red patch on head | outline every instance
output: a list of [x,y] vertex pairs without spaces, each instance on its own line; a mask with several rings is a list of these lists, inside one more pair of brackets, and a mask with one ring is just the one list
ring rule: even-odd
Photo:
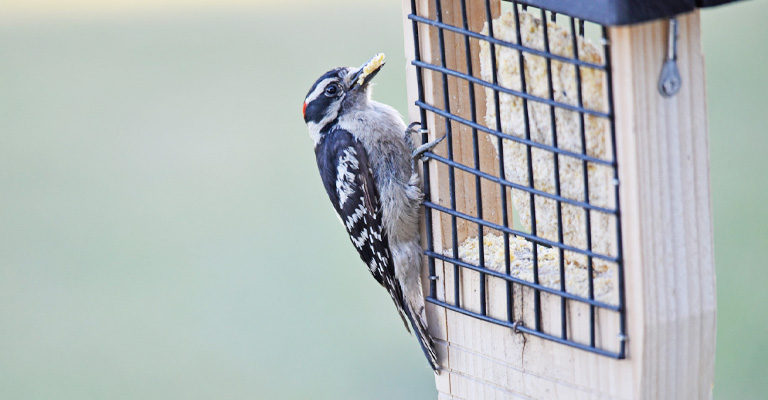
[[302,111],[303,116],[305,119],[306,115],[305,114],[307,105],[305,101],[303,104]]

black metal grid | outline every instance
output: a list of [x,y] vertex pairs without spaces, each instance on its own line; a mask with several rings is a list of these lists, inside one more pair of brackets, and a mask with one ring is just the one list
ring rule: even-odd
[[[422,127],[422,144],[428,141],[428,113],[433,114],[438,124],[444,121],[448,156],[441,156],[434,152],[427,152],[422,175],[425,194],[426,250],[430,277],[429,302],[448,309],[521,332],[618,359],[625,358],[626,324],[618,183],[609,44],[606,27],[588,22],[599,29],[603,47],[603,64],[595,64],[579,59],[577,35],[584,36],[585,21],[539,8],[534,9],[518,2],[512,2],[511,10],[517,22],[516,44],[494,38],[491,0],[461,0],[461,27],[443,23],[442,0],[434,0],[434,18],[418,15],[415,0],[411,0],[411,12],[408,17],[412,21],[415,53],[413,64],[416,69],[419,108]],[[527,53],[546,58],[550,97],[537,97],[526,90],[525,73],[520,74],[521,91],[499,86],[495,46],[503,46],[519,51],[520,71],[524,71],[522,54]],[[520,10],[539,14],[542,21],[559,19],[569,27],[575,54],[571,57],[550,53],[547,29],[543,29],[544,51],[521,45]],[[489,228],[504,235],[505,271],[501,272],[486,267],[483,246],[480,240],[478,266],[459,259],[457,224],[459,220],[476,225],[479,240]],[[436,259],[453,266],[454,278],[464,269],[479,273],[481,283],[478,290],[480,299],[479,312],[462,307],[460,293],[461,279],[454,279],[454,304],[438,299],[435,265]],[[449,77],[468,87],[469,103],[476,105],[476,88],[492,89],[496,115],[495,127],[487,126],[479,120],[475,106],[470,107],[470,120],[451,112],[449,85]],[[613,168],[614,208],[608,208],[590,204],[587,163]],[[588,109],[582,103],[581,68],[590,68],[605,72],[608,109],[603,111]],[[585,137],[585,115],[591,115],[608,121],[612,160],[587,156]],[[603,254],[592,251],[591,212],[604,213],[615,217],[617,254]],[[580,113],[581,153],[558,148],[555,118],[555,108]],[[574,65],[578,99],[576,106],[554,100],[551,68],[553,60]],[[528,184],[524,185],[506,180],[504,170],[503,139],[525,144],[527,151]],[[533,282],[510,276],[509,235],[519,236],[532,243]],[[560,192],[559,161],[562,156],[581,160],[585,198],[580,200],[562,196]],[[500,92],[522,98],[525,132],[525,138],[500,132],[501,123]],[[595,299],[593,259],[605,260],[616,265],[617,304],[611,304]],[[562,203],[584,209],[586,225],[586,249],[565,244],[563,238]],[[566,291],[565,251],[587,256],[588,296],[584,297]],[[553,152],[555,191],[551,193],[534,189],[531,150]],[[549,240],[536,234],[536,196],[554,200],[557,205],[558,241]],[[549,105],[552,130],[552,146],[531,139],[529,122],[528,101]],[[530,233],[511,227],[506,194],[511,188],[526,192],[530,195]],[[559,249],[560,288],[547,287],[539,282],[538,250],[540,246]],[[477,214],[473,216],[456,209],[455,170],[474,175]],[[575,341],[567,333],[568,302],[577,302],[588,306],[589,340]],[[616,334],[617,346],[610,350],[596,341],[596,313],[600,309],[618,314],[619,330]],[[507,313],[506,319],[491,317],[486,307],[487,276],[505,281]],[[498,185],[501,204],[501,225],[483,219],[481,183],[484,179]],[[490,135],[497,141],[498,159],[498,176],[481,171],[478,147],[478,133]],[[473,70],[470,40],[489,42],[493,80],[489,82],[477,76],[478,71]],[[560,298],[560,332],[545,332],[542,325],[542,308],[540,296],[542,292]],[[432,220],[442,215],[450,217],[452,235],[449,241],[454,254],[448,255],[434,251]],[[437,168],[448,168],[449,205],[443,205],[430,194],[430,168],[432,163],[438,163]],[[446,66],[445,31],[462,39],[465,54],[466,73]],[[460,138],[473,146],[474,165],[466,165],[454,160],[454,136],[462,133],[452,128],[456,123],[471,128],[471,137]],[[439,63],[431,63],[421,58],[420,27],[437,31],[439,47]],[[468,27],[467,2],[484,1],[489,34],[472,31]],[[533,295],[534,321],[524,321],[515,312],[514,302],[515,290],[528,287]],[[432,73],[434,90],[442,92],[442,104],[428,104],[425,100],[424,76]]]

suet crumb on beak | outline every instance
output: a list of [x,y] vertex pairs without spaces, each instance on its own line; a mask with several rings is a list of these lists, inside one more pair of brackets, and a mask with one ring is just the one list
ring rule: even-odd
[[358,77],[357,84],[362,86],[365,78],[373,72],[379,69],[383,65],[385,56],[384,53],[379,53],[373,57],[363,68],[362,74]]

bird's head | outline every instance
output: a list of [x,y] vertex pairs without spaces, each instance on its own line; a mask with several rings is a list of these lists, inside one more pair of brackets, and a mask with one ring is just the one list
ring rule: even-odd
[[303,103],[302,111],[304,119],[311,131],[316,130],[318,134],[324,127],[338,118],[341,113],[367,103],[370,95],[369,84],[372,79],[379,71],[384,64],[384,54],[380,53],[359,67],[342,67],[331,70],[322,75],[311,87]]

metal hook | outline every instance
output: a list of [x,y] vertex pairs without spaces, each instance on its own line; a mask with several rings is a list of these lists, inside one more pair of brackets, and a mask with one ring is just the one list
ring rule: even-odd
[[667,54],[663,65],[661,71],[658,83],[658,89],[661,95],[665,97],[671,97],[678,93],[681,87],[682,80],[680,76],[678,67],[676,62],[678,25],[676,18],[671,18],[669,22],[667,44]]

